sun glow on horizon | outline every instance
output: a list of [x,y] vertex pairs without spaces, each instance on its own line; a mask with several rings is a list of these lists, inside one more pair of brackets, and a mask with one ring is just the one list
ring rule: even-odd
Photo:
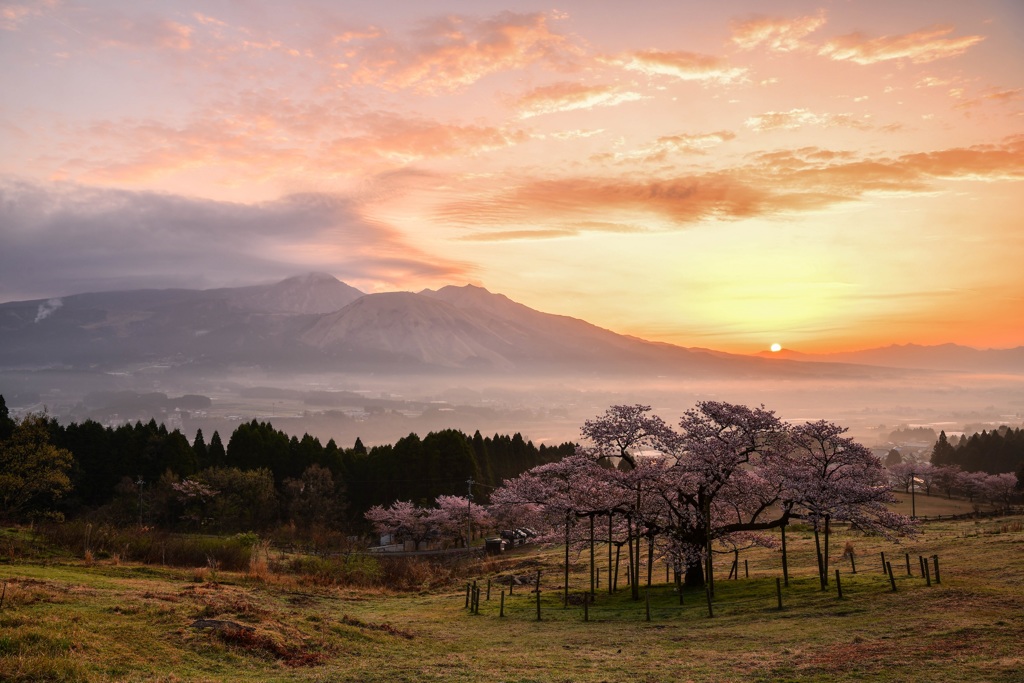
[[773,343],[770,347],[770,349],[772,353],[776,353],[781,352],[782,348],[781,344],[777,343]]

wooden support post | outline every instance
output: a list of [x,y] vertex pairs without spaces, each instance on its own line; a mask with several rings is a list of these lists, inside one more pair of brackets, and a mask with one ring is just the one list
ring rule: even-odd
[[466,586],[465,603],[465,608],[468,609],[470,605],[470,601],[471,583],[467,582]]
[[855,563],[854,554],[851,552],[849,556],[851,564],[851,566],[852,574],[856,574],[856,567]]
[[897,591],[894,577],[891,566],[891,563],[887,562],[886,564],[887,572],[890,582],[892,591],[895,592]]
[[500,595],[500,600],[499,617],[504,617],[504,610],[505,594],[503,590]]
[[922,557],[922,565],[924,569],[924,576],[926,580],[926,584],[929,588],[932,585],[930,572],[929,569],[929,564],[926,558]]
[[707,602],[708,612],[708,617],[713,619],[712,595],[710,585],[706,585],[706,591],[705,589]]
[[777,597],[778,607],[780,611],[783,609],[782,592],[781,587],[782,589],[781,580],[778,578],[776,578]]
[[937,554],[933,555],[933,559],[935,578],[935,583],[940,584],[941,582],[939,564],[939,557]]
[[600,581],[601,573],[601,568],[597,566],[596,571],[596,584],[597,588],[601,588],[600,587],[601,579]]
[[491,579],[488,579],[487,586],[486,596],[486,600],[488,601],[490,600],[491,588]]
[[836,568],[835,573],[835,578],[838,594],[838,599],[842,599],[843,595],[842,593],[842,589],[840,581],[840,570]]
[[919,556],[919,564],[921,573],[921,577],[923,578],[925,577],[926,561],[924,556]]
[[884,551],[881,551],[881,557],[882,569],[883,573],[887,573],[887,563],[885,559],[885,555]]
[[749,578],[749,561],[745,559],[744,561],[745,573],[745,578]]
[[541,622],[541,594],[539,582],[536,593],[536,620]]
[[912,576],[910,561],[909,553],[906,553],[906,566],[907,574],[908,576]]
[[665,569],[666,583],[670,583],[670,568],[669,563],[665,562]]

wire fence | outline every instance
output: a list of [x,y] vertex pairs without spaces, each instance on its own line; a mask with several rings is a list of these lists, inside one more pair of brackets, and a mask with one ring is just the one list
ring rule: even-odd
[[589,573],[585,582],[574,576],[567,592],[563,576],[554,572],[526,575],[523,583],[500,583],[492,577],[469,582],[465,586],[464,606],[471,615],[534,621],[656,621],[702,619],[812,607],[835,600],[854,601],[941,583],[940,557],[893,553],[889,557],[883,551],[874,562],[861,561],[861,566],[843,570],[835,568],[833,574],[824,579],[816,574],[789,577],[788,585],[783,589],[783,577],[760,574],[753,577],[738,577],[746,568],[732,574],[736,578],[715,580],[713,596],[710,588],[686,587],[675,582],[640,584],[636,599],[630,586],[622,586],[610,594],[607,589],[590,592]]

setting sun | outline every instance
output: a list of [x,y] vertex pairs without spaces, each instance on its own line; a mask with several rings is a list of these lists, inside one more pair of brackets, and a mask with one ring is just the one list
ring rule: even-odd
[[770,350],[774,353],[776,353],[782,350],[782,348],[781,344],[777,343],[773,343],[770,348]]

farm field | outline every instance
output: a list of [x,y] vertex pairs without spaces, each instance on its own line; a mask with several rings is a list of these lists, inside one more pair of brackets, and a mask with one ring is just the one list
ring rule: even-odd
[[[779,611],[775,580],[782,576],[780,552],[761,548],[740,553],[740,579],[727,580],[733,554],[716,557],[716,592],[711,619],[704,591],[685,591],[682,605],[661,564],[654,565],[648,622],[645,601],[632,601],[621,577],[618,593],[607,594],[607,548],[597,548],[602,583],[584,621],[583,593],[589,586],[588,553],[573,553],[569,606],[563,606],[562,549],[527,546],[463,569],[482,590],[479,614],[466,609],[466,580],[460,577],[441,587],[408,593],[321,585],[284,573],[239,573],[121,563],[114,558],[91,562],[61,553],[23,558],[13,552],[16,531],[0,529],[0,578],[5,590],[0,616],[0,680],[7,681],[532,681],[1024,681],[1024,533],[1022,516],[928,522],[919,537],[899,545],[841,530],[834,533],[828,591],[818,588],[811,534],[793,528],[787,534],[791,584],[782,590],[783,609]],[[918,557],[940,556],[941,583],[926,584]],[[882,551],[893,565],[896,592],[880,569]],[[540,622],[531,579],[541,570]],[[842,549],[852,545],[857,574]],[[216,628],[195,628],[194,622],[212,619]],[[837,596],[834,571],[839,569],[843,598]],[[508,594],[508,576],[524,581]]]

